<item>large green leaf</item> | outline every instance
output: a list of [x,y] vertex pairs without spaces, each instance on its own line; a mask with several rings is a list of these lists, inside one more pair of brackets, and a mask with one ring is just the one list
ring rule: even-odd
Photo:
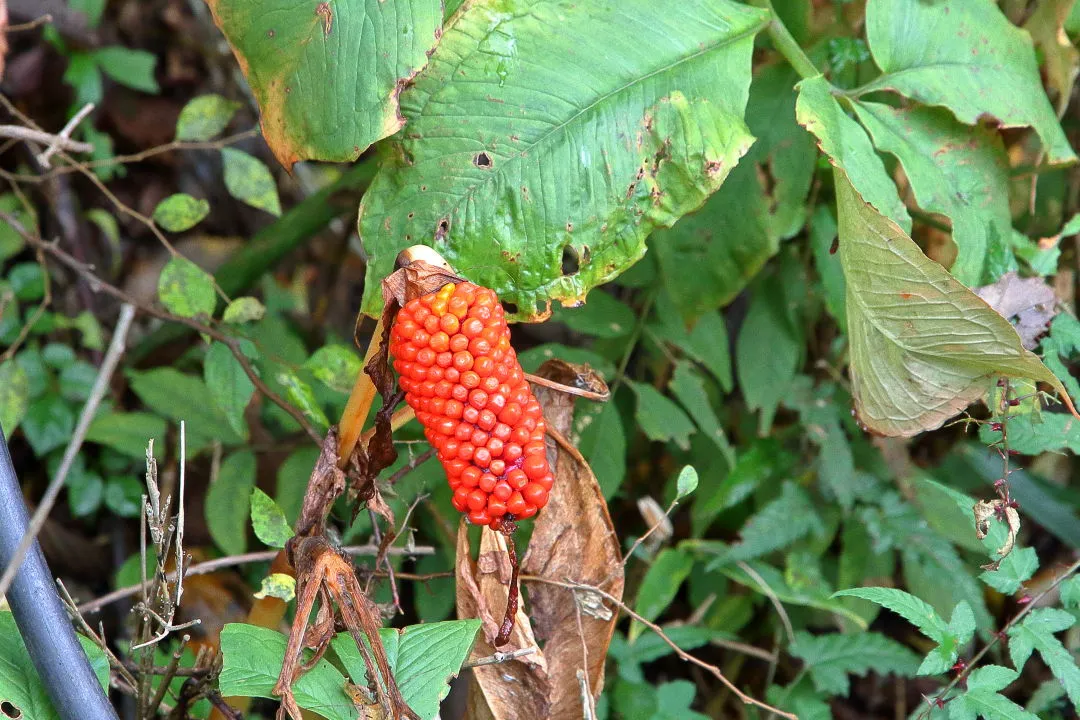
[[847,307],[851,362],[852,390],[859,419],[871,431],[889,435],[909,436],[935,428],[984,394],[995,376],[1004,375],[1044,381],[1064,395],[1063,385],[1034,354],[1025,349],[1011,324],[924,254],[900,228],[865,202],[839,168],[834,173],[839,215],[840,257],[847,282]]
[[923,0],[869,0],[866,11],[866,35],[875,61],[885,74],[863,88],[863,92],[891,89],[928,105],[948,106],[960,121],[973,126],[987,114],[1006,127],[1032,127],[1041,138],[1051,164],[1077,160],[1042,87],[1038,65],[1030,36],[1010,23],[992,0],[949,0],[945,2],[927,2]]
[[298,160],[313,159],[335,161],[353,161],[371,144],[398,131],[405,124],[397,103],[401,89],[424,65],[441,32],[442,12],[440,0],[342,0],[332,3],[298,3],[287,0],[209,0],[215,21],[227,38],[259,104],[263,134],[278,160],[288,169]]
[[953,221],[953,238],[959,252],[950,272],[964,285],[974,286],[997,279],[993,269],[1002,263],[990,261],[1007,253],[1012,230],[1008,194],[1008,162],[1000,136],[984,127],[971,128],[961,125],[947,112],[938,108],[897,109],[879,103],[857,102],[852,105],[859,119],[872,136],[877,147],[896,156],[902,165],[920,207],[926,211],[944,214]]
[[637,0],[609,4],[508,0],[467,5],[455,17],[426,71],[402,95],[402,110],[409,123],[407,134],[393,144],[361,207],[360,231],[370,256],[363,311],[374,314],[380,308],[379,280],[392,269],[394,256],[403,247],[422,242],[436,247],[464,276],[494,289],[517,308],[516,317],[536,317],[539,305],[558,299],[568,305],[581,301],[590,288],[612,278],[643,255],[646,235],[702,205],[749,147],[751,138],[742,120],[747,100],[753,37],[767,21],[765,12],[723,0],[691,0],[673,5]]

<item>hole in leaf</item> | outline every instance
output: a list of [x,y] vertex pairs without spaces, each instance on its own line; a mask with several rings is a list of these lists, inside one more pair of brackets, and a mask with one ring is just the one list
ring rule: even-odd
[[561,268],[564,276],[576,274],[580,269],[578,256],[576,251],[572,245],[568,244],[563,248]]
[[490,157],[487,153],[482,151],[474,157],[474,163],[477,167],[486,168],[492,168],[492,161]]
[[434,238],[436,242],[444,241],[450,230],[450,221],[449,217],[444,217],[439,221],[435,231]]
[[6,718],[10,718],[13,720],[18,720],[23,717],[21,710],[13,704],[7,701],[0,702],[0,713]]
[[502,301],[501,304],[503,308],[505,313],[510,314],[514,314],[518,312],[518,307],[515,303],[508,301]]

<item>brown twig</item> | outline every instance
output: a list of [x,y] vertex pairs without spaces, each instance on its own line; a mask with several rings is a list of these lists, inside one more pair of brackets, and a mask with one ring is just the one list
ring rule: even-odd
[[528,373],[524,373],[524,378],[531,383],[552,389],[563,393],[580,397],[600,402],[605,402],[609,400],[611,396],[610,390],[601,393],[583,389],[561,383],[539,376]]
[[[279,550],[267,550],[225,557],[207,561],[189,566],[184,575],[185,578],[209,573],[234,566],[259,562],[269,562],[277,556]],[[112,603],[137,594],[143,585],[137,584],[116,590],[94,600],[81,604],[77,608],[80,613],[90,613],[95,612]],[[388,555],[411,556],[435,555],[436,549],[431,546],[413,546],[402,548],[389,548]],[[377,545],[368,544],[341,548],[351,556],[376,555],[379,549]],[[175,574],[168,575],[169,582],[175,581]]]
[[38,143],[75,152],[92,152],[94,148],[92,144],[75,140],[55,134],[18,125],[0,125],[0,137],[12,138],[17,140]]

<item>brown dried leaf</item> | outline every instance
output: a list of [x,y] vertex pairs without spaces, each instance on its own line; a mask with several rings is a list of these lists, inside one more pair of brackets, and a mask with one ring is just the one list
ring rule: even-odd
[[1020,278],[1015,271],[1010,271],[992,284],[974,289],[975,293],[1001,315],[1012,322],[1026,349],[1030,350],[1038,346],[1038,340],[1057,313],[1057,301],[1053,289],[1041,278]]
[[[535,576],[557,581],[593,585],[621,600],[624,584],[623,566],[618,538],[597,481],[580,454],[548,441],[548,454],[556,478],[548,504],[537,517],[527,553],[522,563],[523,576]],[[540,582],[526,581],[536,635],[545,641],[544,650],[552,686],[551,717],[581,717],[582,695],[577,673],[584,668],[590,688],[595,702],[603,687],[604,663],[619,611],[595,593],[582,593]],[[558,390],[536,387],[536,395],[543,408],[546,423],[564,437],[570,433],[575,398]],[[561,383],[601,393],[606,392],[603,382],[585,367],[551,359],[540,368],[538,375]]]
[[448,283],[459,283],[464,279],[453,273],[446,267],[441,267],[422,260],[413,260],[406,265],[387,276],[382,283],[382,291],[384,303],[389,304],[393,301],[400,307],[417,297],[436,292]]
[[[500,652],[511,652],[518,649],[537,647],[536,652],[499,664],[473,667],[469,697],[469,718],[493,718],[497,720],[537,720],[560,716],[551,713],[552,690],[546,658],[537,646],[531,624],[523,606],[519,607],[509,643],[499,648]],[[459,528],[457,545],[456,594],[458,616],[462,618],[479,618],[483,625],[470,654],[473,659],[489,656],[496,651],[493,642],[499,631],[507,599],[511,567],[508,559],[505,537],[487,527],[482,528],[480,551],[477,561],[472,560],[467,525],[463,520]]]

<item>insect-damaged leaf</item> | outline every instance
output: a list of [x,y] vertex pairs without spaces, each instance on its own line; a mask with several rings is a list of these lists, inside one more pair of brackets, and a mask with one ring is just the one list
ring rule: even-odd
[[886,435],[908,436],[936,428],[986,392],[993,377],[1003,375],[1044,381],[1065,397],[1064,386],[1033,353],[1024,349],[1012,325],[931,259],[894,223],[881,215],[857,193],[842,170],[834,170],[839,216],[839,253],[847,283],[847,312],[851,353],[852,390],[859,419],[869,430]]
[[370,144],[399,130],[405,122],[398,111],[398,96],[402,85],[427,63],[427,52],[435,45],[441,32],[442,12],[440,0],[395,0],[389,3],[364,0],[298,3],[287,0],[209,0],[216,24],[226,36],[260,106],[263,134],[280,163],[289,169],[298,160],[354,161]]
[[691,0],[673,5],[642,0],[613,3],[552,4],[512,0],[466,5],[448,28],[429,66],[402,95],[402,111],[409,123],[406,133],[393,144],[361,207],[360,231],[371,258],[363,310],[371,315],[379,311],[378,279],[387,275],[400,248],[421,242],[433,245],[459,272],[516,305],[518,318],[536,317],[549,300],[577,303],[594,286],[612,278],[642,256],[646,235],[697,208],[716,190],[752,141],[742,119],[747,102],[753,36],[764,26],[764,12],[723,0]]

